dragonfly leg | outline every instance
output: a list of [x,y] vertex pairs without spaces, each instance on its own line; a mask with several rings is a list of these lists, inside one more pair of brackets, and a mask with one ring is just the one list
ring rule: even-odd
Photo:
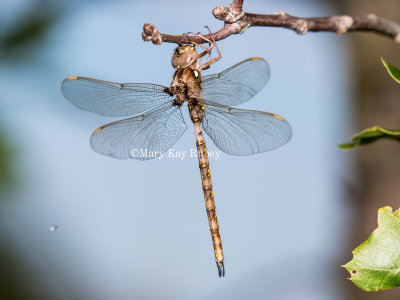
[[[220,51],[216,42],[212,36],[212,33],[208,26],[205,26],[208,30],[210,34],[210,39],[212,40],[209,40],[204,37],[203,38],[208,41],[210,45],[208,49],[209,49],[209,53],[208,51],[209,57],[209,61],[201,66],[200,67],[201,70],[204,70],[209,68],[211,64],[212,64],[221,59],[222,56]],[[218,54],[218,56],[212,60],[210,60],[211,56],[211,50],[214,46],[216,47]]]
[[211,47],[206,47],[200,44],[193,42],[192,42],[193,44],[202,48],[203,49],[205,49],[205,51],[204,51],[197,56],[200,58],[201,58],[205,56],[207,54],[211,55],[210,54],[210,52],[212,48],[213,47],[209,48]]
[[199,47],[205,50],[205,51],[199,54],[198,57],[200,58],[204,56],[211,51],[211,48],[207,47],[204,46],[200,44],[190,40],[188,34],[193,34],[191,35],[197,36],[202,38],[208,42],[209,42],[208,39],[204,38],[200,33],[200,32],[196,34],[192,32],[187,32],[189,33],[184,34],[188,39],[188,43],[194,44],[194,45]]
[[[205,51],[204,51],[197,56],[200,58],[201,58],[208,54],[210,55],[210,53],[212,49],[214,46],[214,45],[207,47],[204,46],[195,42],[190,42],[193,44],[202,48],[203,49],[205,49]],[[205,39],[207,42],[208,40],[203,37],[204,36],[198,35],[196,36],[198,36]]]
[[[185,35],[188,37],[189,42],[203,49],[207,50],[208,48],[202,45],[192,41],[190,41],[189,37],[187,35],[190,34],[195,35],[193,36],[198,36],[206,40],[207,41],[200,33],[200,32],[196,34],[192,32],[187,32],[189,33],[183,34]],[[201,57],[203,56],[206,54],[203,54],[204,52],[198,55]],[[200,56],[201,54],[202,56]]]
[[[189,41],[189,42],[206,50],[204,51],[198,55],[199,58],[203,57],[208,54],[208,61],[205,65],[204,63],[201,67],[201,70],[208,69],[210,65],[214,63],[220,59],[221,58],[221,54],[217,44],[215,40],[213,39],[211,30],[210,30],[208,26],[204,26],[208,29],[210,35],[210,39],[209,39],[202,35],[198,33],[199,34],[195,34],[191,32],[187,34],[192,34],[201,38],[207,42],[209,43],[209,47],[206,48],[206,47],[202,45],[192,41],[191,42],[188,36],[187,37]],[[211,52],[214,47],[215,46],[218,52],[218,57],[214,58],[216,59],[211,60]]]

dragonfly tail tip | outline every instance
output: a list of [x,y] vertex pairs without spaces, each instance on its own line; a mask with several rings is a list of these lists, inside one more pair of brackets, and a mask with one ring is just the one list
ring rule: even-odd
[[225,269],[223,261],[221,262],[216,262],[218,270],[219,277],[224,277],[225,275]]

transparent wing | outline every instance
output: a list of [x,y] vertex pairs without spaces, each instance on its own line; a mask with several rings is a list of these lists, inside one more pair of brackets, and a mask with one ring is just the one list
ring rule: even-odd
[[291,138],[292,133],[291,128],[288,122],[280,116],[266,112],[237,109],[228,107],[205,101],[206,113],[202,123],[203,129],[219,149],[226,153],[234,155],[248,155],[272,150],[281,146],[288,142]]
[[159,85],[143,83],[127,83],[121,84],[83,77],[69,77],[62,82],[61,91],[65,98],[80,109],[106,116],[111,116],[118,117],[135,115],[146,111],[167,102],[171,102],[173,98],[169,94],[164,91],[168,88]]
[[202,88],[202,98],[207,99],[219,104],[230,106],[236,106],[249,100],[257,94],[267,83],[270,77],[270,67],[266,60],[256,57],[245,60],[218,74],[209,75],[202,78],[203,87]]
[[91,137],[90,143],[93,149],[98,153],[120,159],[134,158],[140,160],[148,160],[159,156],[172,146],[179,138],[183,134],[187,127],[182,116],[180,109],[170,104],[165,104],[145,114],[105,125],[95,130]]

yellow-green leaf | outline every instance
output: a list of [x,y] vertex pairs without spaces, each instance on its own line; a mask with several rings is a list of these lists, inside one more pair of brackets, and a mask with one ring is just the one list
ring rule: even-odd
[[353,259],[344,266],[351,275],[351,279],[357,286],[366,291],[374,291],[390,289],[400,286],[400,209],[393,214],[392,207],[384,207],[379,209],[378,214],[378,227],[367,240],[353,251]]
[[383,128],[378,126],[373,126],[375,127],[368,128],[360,132],[353,135],[351,141],[351,142],[339,144],[339,148],[343,150],[348,150],[353,148],[358,145],[365,145],[374,142],[379,139],[385,138],[400,141],[400,130],[391,130]]
[[399,83],[400,83],[400,70],[396,67],[387,63],[381,56],[381,60],[383,64],[392,78]]

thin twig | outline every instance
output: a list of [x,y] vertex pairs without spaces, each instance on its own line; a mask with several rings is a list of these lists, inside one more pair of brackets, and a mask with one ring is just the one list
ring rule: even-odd
[[[345,34],[349,32],[360,31],[367,31],[383,35],[388,37],[400,44],[400,24],[378,17],[374,14],[370,14],[366,16],[345,16],[347,15],[324,17],[302,18],[289,15],[284,12],[279,12],[273,15],[266,15],[245,13],[242,9],[243,0],[235,0],[227,7],[218,7],[213,10],[213,13],[216,18],[224,21],[225,23],[223,28],[209,35],[204,35],[208,40],[212,38],[216,41],[223,39],[233,34],[243,33],[249,27],[253,26],[276,27],[281,27],[291,29],[300,34],[305,34],[310,31],[318,32],[322,31],[333,32],[337,34]],[[205,43],[205,41],[199,37],[195,36],[177,35],[171,35],[159,33],[156,27],[152,24],[144,24],[142,36],[145,41],[151,41],[158,46],[163,42],[182,44],[193,42],[199,43]]]

